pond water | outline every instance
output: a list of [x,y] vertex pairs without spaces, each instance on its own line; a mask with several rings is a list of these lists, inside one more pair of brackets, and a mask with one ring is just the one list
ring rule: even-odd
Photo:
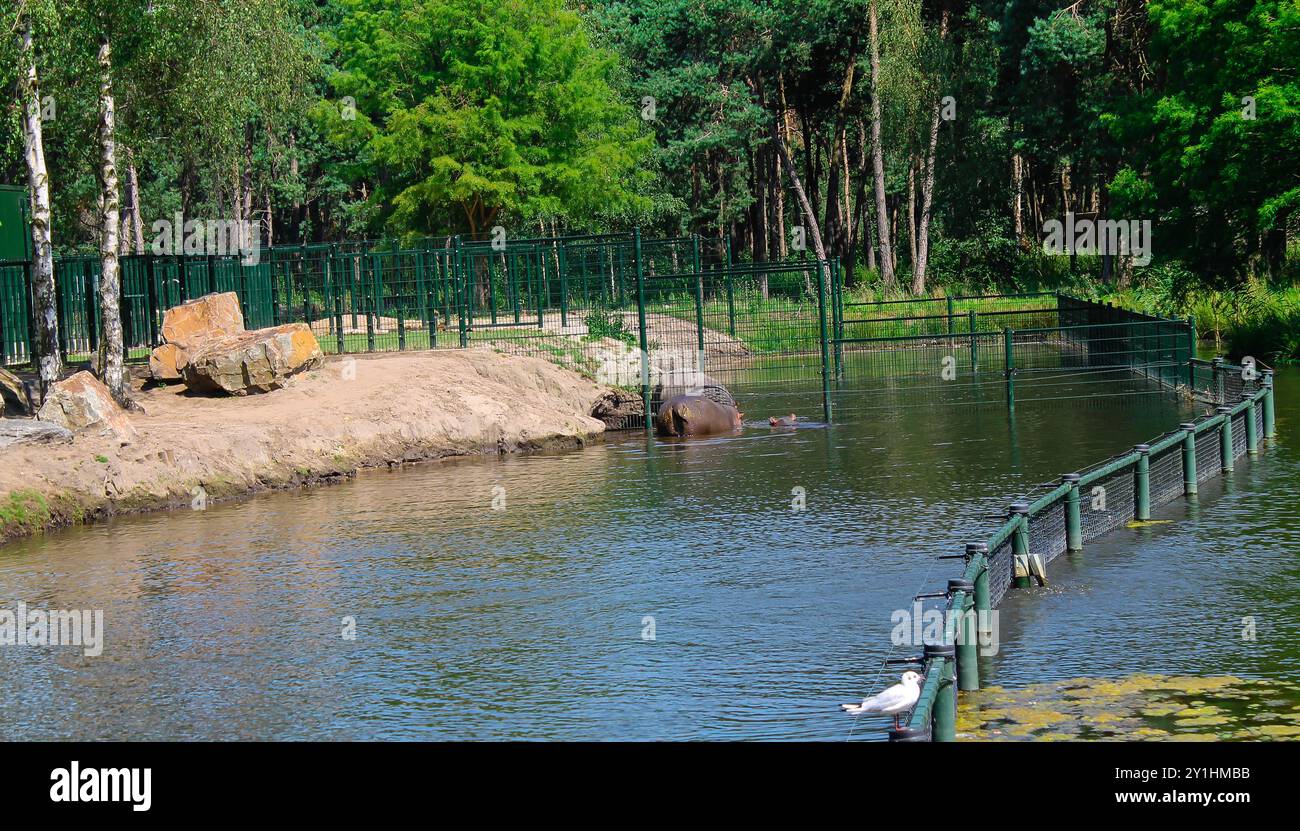
[[[115,520],[16,543],[0,550],[0,608],[103,609],[107,636],[102,656],[87,657],[77,648],[4,647],[0,654],[7,695],[0,699],[0,739],[884,739],[887,719],[843,716],[837,705],[880,689],[894,612],[919,591],[939,590],[961,566],[934,558],[985,536],[1011,498],[1042,482],[1158,435],[1188,415],[1186,404],[1166,393],[1021,404],[1012,417],[1000,406],[946,406],[940,389],[928,406],[860,408],[837,423],[774,431],[756,423],[734,437],[666,443],[632,433],[568,453],[456,461],[362,476],[346,484],[210,507]],[[1093,543],[1081,557],[1054,561],[1051,587],[1009,594],[1002,615],[1003,651],[984,668],[992,682],[1012,687],[1079,676],[1159,672],[1295,678],[1297,622],[1286,618],[1285,594],[1294,583],[1300,453],[1293,433],[1300,377],[1286,372],[1278,379],[1281,444],[1242,468],[1224,494],[1210,484],[1194,509],[1160,509],[1172,522]],[[786,396],[782,410],[821,416],[816,390]],[[1245,646],[1233,636],[1248,615],[1257,617],[1258,640]],[[792,509],[801,488],[807,510]]]

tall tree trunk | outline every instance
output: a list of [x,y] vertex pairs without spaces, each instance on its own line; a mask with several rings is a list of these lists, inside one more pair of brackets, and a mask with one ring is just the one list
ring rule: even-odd
[[[912,290],[914,295],[920,295],[925,293],[928,265],[929,241],[929,229],[931,221],[938,138],[941,117],[942,97],[932,107],[929,141],[924,161],[921,195],[920,226],[918,232],[918,241],[914,269]],[[940,20],[939,37],[941,44],[947,34],[949,19],[949,11],[944,8]],[[1020,199],[1017,195],[1017,212]],[[1020,220],[1017,213],[1017,227]]]
[[274,246],[274,233],[272,203],[270,190],[268,189],[265,194],[265,214],[266,244],[268,248]]
[[917,217],[916,206],[916,160],[914,156],[909,162],[908,171],[907,215],[910,264],[914,272],[917,259],[917,247],[916,224]]
[[[789,174],[797,198],[802,208],[820,265],[823,275],[824,285],[829,286],[831,277],[825,249],[815,211],[793,166],[788,152],[777,125],[774,120],[772,131],[774,142]],[[806,287],[812,292],[812,285]]]
[[895,291],[897,284],[894,268],[895,264],[888,223],[889,213],[886,201],[884,163],[881,135],[880,62],[877,5],[875,0],[869,2],[869,37],[870,43],[872,120],[871,129],[872,158],[874,175],[881,271],[883,286],[887,292]]
[[1013,213],[1015,237],[1020,246],[1024,248],[1028,245],[1024,225],[1023,207],[1025,198],[1024,187],[1024,163],[1020,154],[1016,153],[1012,157],[1013,199]]
[[101,241],[100,310],[102,330],[101,347],[104,351],[102,379],[116,401],[126,407],[133,407],[125,383],[123,334],[120,313],[120,281],[118,251],[119,215],[119,189],[115,157],[115,108],[111,80],[111,45],[105,38],[99,46],[98,61],[100,75],[99,134],[100,163],[98,173],[101,190]]
[[33,40],[33,23],[28,13],[24,11],[20,44],[20,92],[25,144],[24,155],[28,175],[33,251],[33,320],[32,345],[42,399],[51,385],[58,380],[63,370],[59,348],[56,292],[54,278],[50,200],[41,121],[41,103]]

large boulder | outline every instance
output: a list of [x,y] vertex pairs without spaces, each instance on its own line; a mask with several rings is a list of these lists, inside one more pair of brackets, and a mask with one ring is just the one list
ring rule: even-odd
[[107,387],[89,372],[83,370],[64,380],[56,383],[50,388],[38,413],[38,418],[74,432],[98,426],[113,433],[123,442],[133,441],[137,435],[125,412],[113,399]]
[[275,327],[242,333],[204,342],[195,352],[191,352],[182,372],[185,384],[192,390],[240,395],[270,391],[282,387],[286,379],[300,372],[320,366],[325,361],[319,343],[305,323],[293,323]]
[[157,381],[180,381],[183,377],[183,370],[188,361],[188,354],[176,344],[167,343],[155,348],[149,356],[149,366],[150,376]]
[[245,325],[237,294],[232,292],[210,294],[171,308],[165,311],[161,333],[165,342],[186,351],[206,339],[238,334],[245,331]]
[[31,413],[31,402],[27,391],[22,381],[16,376],[0,367],[0,415],[6,414],[13,415],[26,415]]
[[70,442],[73,437],[69,430],[59,425],[32,419],[0,419],[0,451],[11,444],[53,442]]
[[164,314],[161,332],[165,343],[152,351],[149,362],[151,376],[158,381],[177,381],[183,379],[183,372],[189,353],[198,350],[205,342],[244,333],[244,321],[237,294],[232,292],[210,294],[169,309]]

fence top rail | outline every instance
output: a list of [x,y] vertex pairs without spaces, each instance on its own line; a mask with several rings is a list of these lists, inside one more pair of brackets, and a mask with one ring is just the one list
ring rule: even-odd
[[[941,682],[947,673],[947,662],[956,660],[943,655],[928,654],[920,661],[924,677],[920,694],[906,722],[908,730],[918,736],[930,736],[932,715]],[[1137,462],[1142,454],[1135,449],[1079,471],[1077,481],[1064,481],[1041,495],[1030,504],[1028,514],[1031,518],[1065,498],[1074,487],[1083,487]],[[965,579],[973,581],[988,568],[988,558],[1011,538],[1021,526],[1022,516],[1010,515],[986,541],[987,553],[969,558],[964,574]],[[1258,403],[1270,392],[1268,386],[1242,396],[1242,400],[1228,411],[1205,415],[1194,422],[1193,432],[1198,433],[1218,426]],[[1154,454],[1168,451],[1182,442],[1188,429],[1181,426],[1152,441],[1148,453]],[[950,645],[956,642],[956,616],[948,614],[943,633],[943,644]],[[949,611],[964,608],[965,592],[959,590],[948,594],[946,606]]]
[[1190,328],[1188,322],[1179,320],[1152,319],[1150,320],[1129,320],[1092,324],[1082,324],[1048,327],[1018,329],[1012,330],[1016,334],[1039,334],[1064,331],[1072,331],[1092,329],[1098,330],[1129,326],[1142,326],[1173,325]]

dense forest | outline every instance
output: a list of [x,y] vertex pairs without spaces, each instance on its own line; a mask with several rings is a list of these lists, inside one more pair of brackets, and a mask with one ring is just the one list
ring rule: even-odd
[[[843,262],[852,290],[882,295],[1064,286],[1099,297],[1111,293],[1165,314],[1196,314],[1203,330],[1238,339],[1238,348],[1277,358],[1300,356],[1300,162],[1300,0],[1011,0],[971,3],[899,0],[142,0],[8,0],[0,72],[10,94],[0,130],[0,180],[28,184],[30,137],[38,125],[49,184],[51,236],[58,252],[114,244],[122,254],[147,250],[154,220],[176,215],[256,220],[264,244],[393,236],[484,235],[496,225],[518,236],[627,229],[658,235],[697,234],[730,242],[735,257],[759,261],[794,256],[794,248]],[[1149,257],[1114,256],[1083,244],[1050,250],[1053,222],[1149,222]],[[120,204],[105,205],[104,101],[110,101]]]

